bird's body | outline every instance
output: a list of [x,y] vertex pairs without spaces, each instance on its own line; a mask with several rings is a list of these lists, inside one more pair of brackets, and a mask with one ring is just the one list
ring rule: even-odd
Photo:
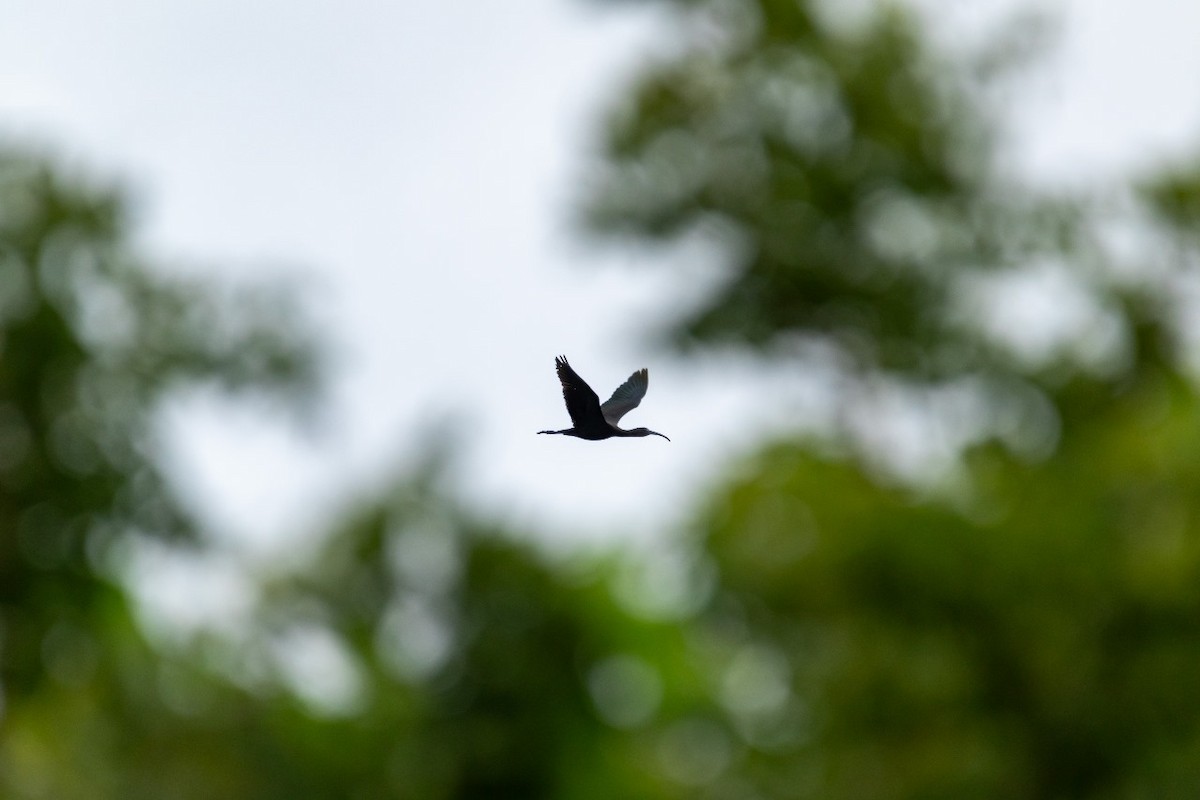
[[654,434],[670,441],[666,436],[646,428],[624,429],[618,427],[617,422],[627,413],[639,405],[648,387],[648,370],[641,369],[631,375],[629,379],[616,389],[610,399],[601,405],[598,395],[571,367],[564,355],[555,358],[556,369],[562,388],[564,400],[573,423],[571,428],[556,431],[544,430],[538,434],[560,434],[588,440],[601,440],[614,437],[643,437]]

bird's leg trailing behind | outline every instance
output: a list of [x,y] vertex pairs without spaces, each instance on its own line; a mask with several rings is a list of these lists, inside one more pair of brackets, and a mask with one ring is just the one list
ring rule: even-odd
[[573,429],[565,429],[563,430],[543,430],[536,432],[539,434],[552,434],[573,435],[577,435]]

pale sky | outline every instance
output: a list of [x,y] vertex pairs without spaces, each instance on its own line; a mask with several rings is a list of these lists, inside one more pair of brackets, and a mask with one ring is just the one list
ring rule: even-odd
[[[228,276],[275,274],[306,282],[316,314],[336,345],[327,426],[307,440],[260,411],[192,397],[168,413],[173,471],[184,493],[228,540],[277,543],[320,524],[324,514],[405,459],[433,421],[448,415],[464,425],[463,492],[521,525],[637,535],[686,514],[705,484],[765,431],[784,427],[821,403],[811,384],[762,373],[750,365],[714,358],[689,366],[646,348],[640,334],[677,306],[678,272],[650,266],[665,260],[702,272],[703,252],[663,256],[587,249],[570,232],[571,208],[602,110],[644,56],[653,52],[663,20],[638,4],[615,3],[606,11],[577,0],[298,3],[293,0],[180,2],[158,0],[0,0],[0,137],[34,141],[90,169],[117,177],[137,192],[142,243],[160,258]],[[1200,142],[1200,5],[1186,0],[1076,0],[1053,5],[1066,13],[1063,39],[1015,118],[1020,167],[1041,180],[1081,180],[1130,168]],[[648,398],[623,422],[662,431],[671,437],[589,443],[534,432],[568,425],[552,366],[562,352],[603,397],[639,366],[652,372]],[[1012,0],[921,0],[947,32],[984,29]]]

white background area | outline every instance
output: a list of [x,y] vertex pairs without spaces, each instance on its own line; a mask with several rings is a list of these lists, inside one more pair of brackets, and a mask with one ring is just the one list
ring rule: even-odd
[[[669,30],[658,4],[533,0],[517,3],[348,1],[339,3],[0,0],[0,139],[38,144],[91,173],[118,177],[137,198],[139,242],[163,262],[235,280],[272,274],[305,284],[307,301],[332,344],[330,384],[321,426],[301,435],[270,410],[191,396],[165,414],[172,472],[188,501],[229,541],[268,551],[321,526],[343,503],[374,488],[433,428],[447,421],[459,428],[465,455],[457,474],[461,490],[483,508],[536,529],[635,536],[684,517],[706,485],[766,432],[819,421],[820,391],[810,381],[723,356],[680,362],[646,345],[690,290],[680,275],[705,275],[709,254],[694,249],[668,254],[587,246],[571,222],[604,111]],[[1021,98],[1013,121],[1019,166],[1038,180],[1090,180],[1153,164],[1200,146],[1200,4],[1178,0],[1076,0],[1052,5],[1064,16],[1060,42]],[[650,392],[623,424],[650,427],[672,437],[591,442],[534,434],[569,425],[553,368],[562,352],[603,398],[636,368],[650,368]],[[1019,3],[997,0],[922,2],[944,30],[982,30]]]

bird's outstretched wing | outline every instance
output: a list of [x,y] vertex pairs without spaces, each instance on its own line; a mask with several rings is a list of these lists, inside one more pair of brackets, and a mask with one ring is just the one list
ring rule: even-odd
[[595,426],[602,418],[601,408],[598,396],[594,391],[570,366],[565,356],[558,356],[555,360],[556,371],[562,386],[563,397],[570,417],[576,429],[581,430]]
[[611,397],[600,407],[605,419],[609,424],[614,425],[627,413],[638,406],[645,395],[648,387],[648,370],[644,368],[633,373],[621,386],[616,389]]

